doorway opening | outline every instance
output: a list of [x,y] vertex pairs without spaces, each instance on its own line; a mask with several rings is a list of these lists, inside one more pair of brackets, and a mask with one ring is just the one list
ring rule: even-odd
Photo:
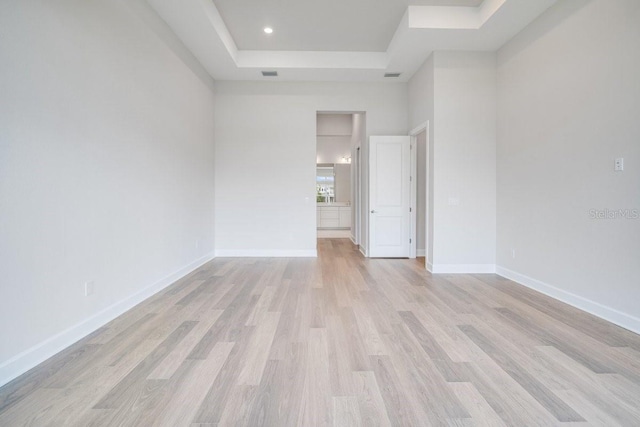
[[429,137],[429,123],[427,122],[410,132],[411,140],[411,159],[412,177],[411,182],[412,204],[412,234],[411,257],[416,257],[423,260],[426,269],[430,270],[433,260],[432,256],[433,246],[432,238],[433,232],[433,212],[431,208],[433,204],[431,197],[433,193],[432,188],[433,183],[432,166],[433,152]]
[[360,245],[361,227],[361,216],[359,215],[361,203],[361,162],[360,151],[365,133],[364,128],[364,113],[356,112],[316,112],[316,221],[318,238],[338,238],[351,239],[355,245]]

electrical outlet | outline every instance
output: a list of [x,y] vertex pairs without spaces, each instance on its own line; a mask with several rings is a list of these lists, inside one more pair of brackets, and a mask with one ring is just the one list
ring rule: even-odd
[[84,288],[85,292],[85,296],[89,296],[94,294],[95,290],[95,285],[94,281],[87,281],[89,282],[85,282],[85,286]]
[[617,171],[623,171],[624,169],[624,158],[616,158],[615,161],[614,166],[614,170]]
[[516,257],[516,253],[515,249],[511,249],[512,258],[515,259]]
[[200,240],[198,239],[196,239],[195,244],[195,248],[198,250],[200,247]]

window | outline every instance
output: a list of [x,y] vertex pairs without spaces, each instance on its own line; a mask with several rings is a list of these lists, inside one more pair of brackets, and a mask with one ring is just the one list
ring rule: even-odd
[[317,202],[322,203],[329,203],[335,201],[335,176],[333,164],[317,164],[316,183],[316,188]]

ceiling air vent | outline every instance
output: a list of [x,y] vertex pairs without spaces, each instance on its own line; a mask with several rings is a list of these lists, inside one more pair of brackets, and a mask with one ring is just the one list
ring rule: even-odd
[[262,71],[262,75],[265,77],[277,77],[278,75],[277,71]]
[[385,73],[384,76],[386,78],[396,78],[400,76],[402,74],[400,73]]

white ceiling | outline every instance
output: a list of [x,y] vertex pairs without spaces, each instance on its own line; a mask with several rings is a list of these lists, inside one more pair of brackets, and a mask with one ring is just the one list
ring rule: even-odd
[[[278,70],[277,81],[389,81],[383,77],[385,72],[402,72],[397,81],[407,81],[433,51],[446,50],[495,51],[558,0],[357,0],[146,0],[150,4],[216,80],[275,80],[261,76],[261,70]],[[264,26],[272,26],[275,32],[270,36],[263,33]]]
[[[409,5],[452,6],[478,6],[483,0],[379,0],[375,2],[368,0],[324,0],[320,1],[282,0],[213,0],[238,49],[245,50],[320,51],[348,51],[381,52],[386,50],[401,19]],[[273,34],[267,36],[263,31],[263,27],[270,27],[275,30]]]

